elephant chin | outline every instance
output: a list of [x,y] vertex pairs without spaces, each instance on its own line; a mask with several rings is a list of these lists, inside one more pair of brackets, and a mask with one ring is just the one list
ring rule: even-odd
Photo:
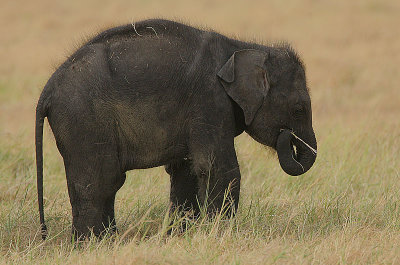
[[[276,148],[280,165],[283,170],[288,174],[293,176],[297,176],[302,174],[308,171],[312,166],[316,158],[316,154],[312,150],[299,140],[295,138],[292,134],[290,130],[283,130],[279,135],[277,141]],[[308,144],[316,150],[317,146],[315,136],[313,133],[311,137],[306,138]]]

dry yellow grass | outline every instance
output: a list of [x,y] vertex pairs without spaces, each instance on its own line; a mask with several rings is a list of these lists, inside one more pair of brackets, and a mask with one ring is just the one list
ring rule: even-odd
[[[211,264],[237,264],[310,263],[331,264],[400,263],[400,97],[399,88],[400,36],[397,32],[400,24],[400,2],[395,0],[281,1],[185,1],[181,0],[119,1],[3,1],[0,7],[0,263],[87,264]],[[75,249],[69,240],[71,216],[62,162],[49,129],[45,130],[45,212],[51,239],[42,243],[38,235],[33,136],[35,105],[41,89],[54,69],[85,37],[107,27],[151,17],[159,17],[177,19],[195,25],[208,27],[230,36],[263,42],[287,40],[298,50],[306,64],[313,102],[314,124],[319,146],[319,156],[312,170],[298,178],[289,177],[282,172],[274,155],[244,135],[237,138],[237,147],[243,178],[240,208],[236,221],[222,222],[205,221],[183,236],[166,237],[163,233],[164,219],[168,203],[168,178],[162,168],[130,172],[127,182],[117,196],[117,221],[122,233],[136,225],[118,247],[113,240],[86,243],[81,249]]]

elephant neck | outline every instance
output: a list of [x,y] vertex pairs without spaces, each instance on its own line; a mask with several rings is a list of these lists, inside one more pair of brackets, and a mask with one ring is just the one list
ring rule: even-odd
[[232,104],[234,113],[235,121],[235,125],[236,129],[235,133],[235,137],[241,134],[246,129],[245,120],[244,114],[243,111],[237,103],[231,99],[230,99]]

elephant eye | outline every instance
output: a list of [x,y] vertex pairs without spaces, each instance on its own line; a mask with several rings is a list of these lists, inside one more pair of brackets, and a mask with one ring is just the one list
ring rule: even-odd
[[298,119],[302,117],[304,113],[304,109],[303,106],[299,105],[296,105],[293,109],[293,115],[295,119]]

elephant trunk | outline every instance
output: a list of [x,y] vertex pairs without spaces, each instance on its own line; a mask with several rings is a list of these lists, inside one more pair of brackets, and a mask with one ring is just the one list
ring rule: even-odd
[[311,137],[306,138],[305,141],[296,136],[289,130],[283,130],[278,136],[276,148],[280,164],[283,170],[288,174],[293,176],[297,176],[302,174],[308,171],[311,167],[315,161],[316,157],[316,153],[317,145],[314,133],[312,133]]

